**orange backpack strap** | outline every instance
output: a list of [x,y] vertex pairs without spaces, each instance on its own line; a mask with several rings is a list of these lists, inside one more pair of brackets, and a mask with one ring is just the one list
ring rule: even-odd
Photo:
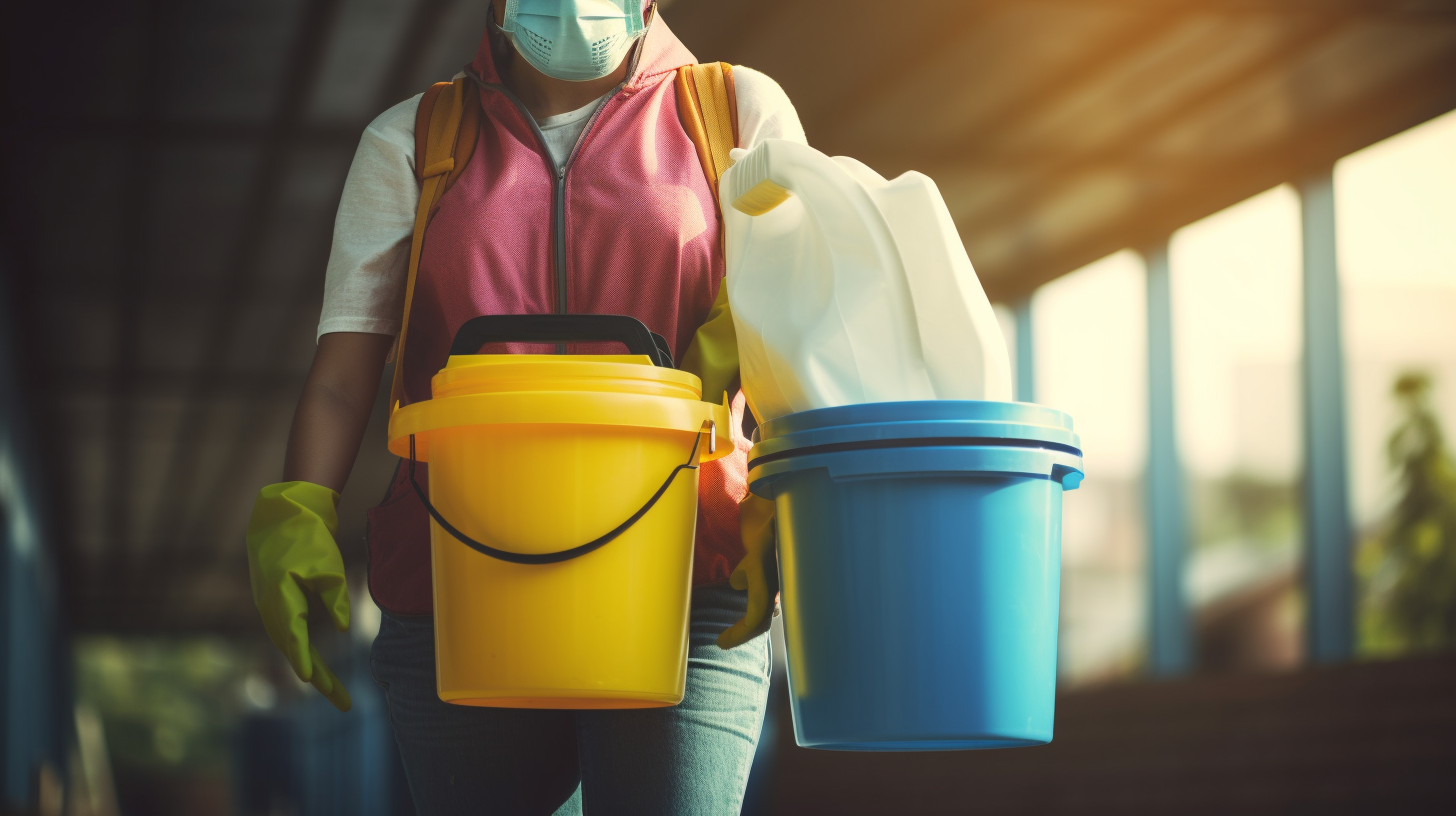
[[[693,142],[716,201],[719,195],[719,180],[731,163],[728,152],[738,145],[737,107],[731,67],[727,62],[679,67],[676,86],[680,114],[685,131]],[[739,370],[735,328],[727,299],[727,286],[720,283],[716,297],[703,324],[698,329],[683,356],[681,368],[698,376],[702,385],[702,399],[715,403],[737,389]],[[720,220],[720,247],[723,238]]]
[[731,67],[727,62],[687,65],[678,69],[676,87],[680,114],[685,130],[695,145],[706,176],[716,198],[718,194],[718,181],[731,163],[728,152],[738,144],[738,128],[736,98]]
[[403,359],[424,234],[430,217],[443,195],[459,176],[472,155],[478,133],[480,109],[468,79],[463,77],[450,82],[436,83],[422,96],[415,121],[415,173],[421,184],[421,194],[417,208],[410,254],[402,319],[395,350],[395,364],[389,402],[391,412],[397,407],[402,394]]
[[415,163],[415,175],[417,182],[422,184],[424,179],[423,171],[424,165],[422,159],[426,154],[428,148],[429,126],[434,107],[442,92],[452,88],[453,83],[440,82],[434,84],[422,94],[416,113],[414,127],[414,156],[418,159]]

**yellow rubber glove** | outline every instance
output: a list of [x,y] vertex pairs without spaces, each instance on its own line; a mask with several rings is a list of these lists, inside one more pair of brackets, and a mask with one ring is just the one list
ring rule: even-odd
[[769,500],[750,494],[740,504],[740,530],[746,554],[730,577],[730,585],[737,590],[748,590],[748,600],[746,612],[740,620],[720,634],[717,643],[721,649],[731,649],[769,630],[779,590],[775,545],[776,541],[774,521],[775,503]]
[[266,486],[257,496],[246,534],[250,576],[254,599],[270,639],[285,656],[300,679],[311,684],[342,712],[351,708],[350,695],[320,657],[307,632],[308,593],[317,594],[339,631],[347,630],[351,611],[342,557],[333,536],[338,525],[336,507],[339,495],[329,488],[307,482],[295,481]]
[[[750,494],[740,505],[740,531],[746,554],[730,577],[730,585],[736,589],[748,591],[748,604],[744,617],[720,634],[717,643],[722,649],[731,649],[767,631],[770,627],[778,592],[778,574],[775,554],[774,503]],[[682,359],[681,368],[698,376],[702,382],[702,398],[715,403],[722,395],[736,391],[740,372],[735,328],[724,281],[705,321],[699,328]]]
[[739,361],[736,343],[736,331],[727,298],[727,281],[720,283],[718,294],[704,323],[699,327],[681,361],[680,368],[699,377],[702,385],[701,399],[716,404],[721,402],[725,393],[736,392],[739,375]]

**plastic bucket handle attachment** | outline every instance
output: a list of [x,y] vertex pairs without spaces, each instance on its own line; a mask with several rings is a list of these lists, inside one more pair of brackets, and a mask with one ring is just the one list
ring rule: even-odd
[[467,321],[458,330],[450,350],[450,356],[475,355],[485,343],[522,342],[558,343],[606,341],[623,343],[631,354],[649,356],[657,367],[672,368],[676,367],[664,337],[651,331],[640,321],[633,317],[621,315],[494,315],[480,316]]
[[[627,346],[629,353],[648,356],[659,367],[674,367],[665,339],[649,330],[642,322],[629,316],[613,315],[489,315],[470,319],[458,330],[450,351],[451,356],[475,354],[483,344],[498,342],[584,342],[615,341]],[[480,553],[505,562],[533,565],[561,563],[592,552],[622,535],[647,513],[667,491],[680,471],[695,469],[701,437],[698,432],[685,463],[675,466],[650,498],[621,524],[599,537],[583,544],[553,553],[523,553],[500,549],[477,541],[456,528],[436,509],[416,479],[415,434],[409,434],[408,479],[414,491],[432,518],[457,541]],[[708,419],[709,453],[716,453],[716,424]]]

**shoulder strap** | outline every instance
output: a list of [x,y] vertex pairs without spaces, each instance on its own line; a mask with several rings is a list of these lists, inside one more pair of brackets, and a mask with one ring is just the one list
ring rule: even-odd
[[395,364],[389,403],[391,411],[397,408],[402,395],[403,359],[416,280],[425,230],[431,214],[448,188],[454,183],[473,153],[479,124],[479,104],[470,104],[474,98],[467,78],[459,78],[452,82],[435,83],[423,96],[416,114],[415,131],[415,160],[416,176],[421,184],[421,193],[417,209],[409,260],[403,315],[395,349]]
[[676,87],[680,113],[685,130],[696,147],[702,165],[716,198],[718,194],[718,181],[730,164],[729,151],[738,144],[737,106],[731,67],[727,62],[687,65],[678,69]]
[[[736,97],[731,68],[727,62],[679,67],[676,84],[678,105],[684,129],[694,144],[715,199],[719,197],[719,180],[730,164],[729,151],[739,144]],[[727,287],[720,284],[714,301],[704,322],[696,331],[682,359],[681,368],[697,375],[702,382],[702,398],[711,402],[720,394],[736,391],[739,367],[735,328],[727,299]],[[723,240],[722,227],[720,222],[720,247]]]

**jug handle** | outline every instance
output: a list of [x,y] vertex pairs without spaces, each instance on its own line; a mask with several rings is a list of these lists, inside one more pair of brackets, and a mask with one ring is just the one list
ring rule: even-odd
[[760,216],[776,208],[790,197],[791,191],[774,180],[769,160],[769,145],[764,143],[743,154],[735,150],[736,161],[732,168],[733,176],[732,184],[734,191],[744,190],[731,201],[733,208],[749,216]]

